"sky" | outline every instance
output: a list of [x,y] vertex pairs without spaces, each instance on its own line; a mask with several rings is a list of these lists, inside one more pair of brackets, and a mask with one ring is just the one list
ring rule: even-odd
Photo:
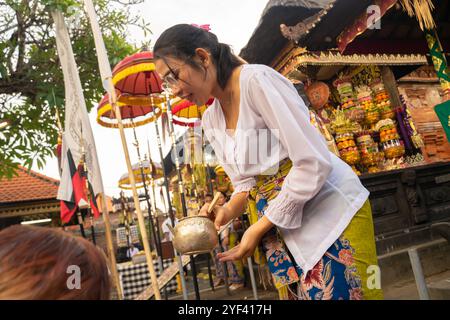
[[[149,37],[153,45],[161,33],[170,26],[180,23],[210,24],[211,32],[215,33],[221,42],[231,45],[236,54],[244,47],[258,24],[260,17],[268,1],[265,0],[147,0],[142,4],[138,5],[134,8],[134,12],[142,16],[150,25],[152,33]],[[93,108],[89,116],[95,140],[106,194],[110,196],[116,196],[121,192],[117,185],[119,179],[127,170],[125,159],[118,130],[102,127],[96,123],[96,108]],[[155,137],[154,124],[150,124],[136,128],[142,155],[147,153],[147,140],[149,140],[152,157],[156,162],[160,159]],[[33,167],[37,171],[54,178],[59,179],[58,167],[56,158],[49,158],[43,170]],[[138,162],[136,149],[132,144],[134,139],[132,129],[125,129],[132,164]],[[130,29],[129,36],[129,41],[138,45],[146,40],[142,31],[135,29]],[[115,52],[108,52],[112,56]],[[170,146],[165,148],[168,152]]]

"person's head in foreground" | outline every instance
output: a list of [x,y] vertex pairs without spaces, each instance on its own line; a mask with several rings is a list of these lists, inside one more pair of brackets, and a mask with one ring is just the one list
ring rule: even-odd
[[102,251],[85,239],[73,236],[62,231],[48,228],[19,225],[15,225],[0,231],[0,299],[43,300],[89,300],[110,299],[110,280],[106,258]]
[[230,46],[219,42],[216,35],[201,28],[186,24],[178,24],[164,31],[156,42],[153,51],[155,59],[156,70],[163,80],[172,90],[174,95],[187,99],[199,105],[204,105],[210,98],[219,96],[225,89],[234,69],[244,63],[244,61],[232,53]]

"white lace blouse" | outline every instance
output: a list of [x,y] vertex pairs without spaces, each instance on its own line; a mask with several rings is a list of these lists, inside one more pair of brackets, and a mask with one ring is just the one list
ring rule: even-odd
[[297,263],[305,272],[311,270],[329,248],[339,237],[348,225],[355,214],[362,206],[369,196],[369,192],[363,187],[358,177],[348,165],[328,150],[325,140],[316,128],[310,124],[309,112],[303,101],[290,81],[274,70],[265,65],[243,65],[240,76],[240,106],[237,126],[234,132],[227,132],[224,116],[219,101],[216,99],[203,115],[202,124],[205,134],[212,146],[220,163],[231,180],[235,189],[234,194],[248,191],[256,184],[255,177],[262,174],[276,174],[278,162],[286,158],[291,159],[293,165],[285,179],[278,196],[269,202],[264,214],[280,231],[285,242]]

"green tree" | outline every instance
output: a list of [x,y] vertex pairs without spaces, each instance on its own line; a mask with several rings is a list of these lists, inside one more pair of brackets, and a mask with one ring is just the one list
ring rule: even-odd
[[[64,117],[64,90],[62,70],[59,63],[54,35],[54,26],[50,12],[55,9],[61,10],[66,18],[88,110],[101,98],[103,91],[99,74],[94,42],[89,22],[83,9],[82,1],[68,0],[0,0],[0,46],[2,54],[0,56],[0,120],[7,119],[11,124],[5,129],[0,129],[0,178],[5,177],[12,178],[19,164],[29,168],[35,163],[42,169],[48,156],[53,156],[57,141],[57,130],[55,114],[57,108],[63,121]],[[144,30],[145,35],[150,32],[148,24],[137,16],[130,13],[131,6],[144,0],[117,1],[98,0],[94,2],[111,64],[113,66],[126,56],[137,51],[136,47],[127,41],[129,26],[136,26]]]

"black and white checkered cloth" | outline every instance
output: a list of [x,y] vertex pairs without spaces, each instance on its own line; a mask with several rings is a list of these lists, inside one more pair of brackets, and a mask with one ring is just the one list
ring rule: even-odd
[[[151,285],[150,276],[146,262],[137,264],[126,263],[122,264],[118,264],[118,270],[121,283],[125,300],[132,300],[146,288]],[[175,293],[177,288],[176,278],[174,278],[165,286],[168,294]],[[155,271],[158,277],[160,276],[161,272],[158,260],[154,259],[153,263]],[[173,259],[167,259],[163,261],[164,269],[168,267],[173,263]]]

